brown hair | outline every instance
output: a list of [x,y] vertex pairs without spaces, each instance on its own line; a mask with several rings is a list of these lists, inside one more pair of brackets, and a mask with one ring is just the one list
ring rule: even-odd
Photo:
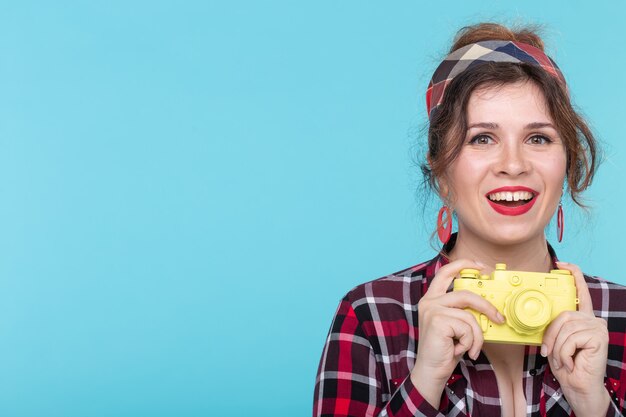
[[[566,171],[568,187],[572,200],[580,206],[584,207],[580,200],[580,195],[591,183],[597,167],[597,146],[595,138],[584,120],[574,109],[565,86],[554,77],[541,68],[526,63],[490,62],[464,71],[454,78],[445,91],[442,103],[431,115],[428,137],[427,163],[422,164],[421,168],[425,179],[434,190],[439,191],[437,179],[443,178],[447,167],[454,161],[461,151],[463,143],[467,128],[466,111],[471,94],[477,89],[487,87],[496,87],[514,83],[529,81],[535,83],[543,93],[549,111],[566,149],[567,163]],[[463,28],[459,31],[451,48],[450,52],[479,41],[494,40],[516,41],[529,44],[544,51],[544,45],[535,28],[528,27],[518,30],[512,30],[499,24],[489,23],[483,23]]]

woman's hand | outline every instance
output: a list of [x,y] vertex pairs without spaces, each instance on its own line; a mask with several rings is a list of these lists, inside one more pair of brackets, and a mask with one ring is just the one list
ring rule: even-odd
[[463,309],[468,307],[485,315],[492,321],[500,324],[504,323],[504,318],[491,303],[478,295],[467,291],[447,292],[448,287],[461,270],[466,268],[483,269],[484,265],[468,260],[458,260],[441,267],[433,279],[428,290],[418,304],[419,338],[416,362],[411,373],[411,380],[420,393],[433,407],[437,408],[446,383],[465,351],[474,359],[479,355],[483,342],[483,333],[474,316]]
[[554,375],[559,382],[567,401],[572,407],[577,416],[597,416],[604,415],[609,406],[610,398],[604,386],[604,378],[607,364],[608,346],[608,333],[606,321],[594,316],[591,297],[582,273],[576,265],[558,262],[557,266],[561,269],[565,269],[571,271],[575,279],[579,302],[578,311],[570,311],[561,313],[549,326],[544,334],[541,354],[548,357]]

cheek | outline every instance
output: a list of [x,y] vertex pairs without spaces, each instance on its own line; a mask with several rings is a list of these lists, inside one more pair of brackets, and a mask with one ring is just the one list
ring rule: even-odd
[[547,165],[547,169],[551,171],[552,176],[563,179],[566,177],[567,164],[567,160],[564,152],[562,155],[558,155],[553,158]]
[[545,161],[541,166],[541,171],[544,182],[547,188],[547,191],[552,190],[556,193],[560,194],[562,187],[563,189],[566,176],[566,163],[565,158],[556,158]]
[[453,206],[458,206],[460,200],[467,203],[479,193],[482,178],[484,178],[485,168],[486,164],[481,163],[479,159],[466,158],[457,160],[450,168],[447,178],[448,191],[449,189],[448,197]]
[[450,169],[451,185],[454,188],[458,188],[461,184],[468,185],[477,185],[486,174],[489,171],[491,162],[485,158],[477,157],[473,158],[465,158],[456,162]]

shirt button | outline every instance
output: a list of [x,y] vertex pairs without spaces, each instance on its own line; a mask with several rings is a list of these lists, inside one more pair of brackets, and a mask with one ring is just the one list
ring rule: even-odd
[[537,370],[535,369],[531,369],[529,372],[529,373],[531,376],[535,376],[537,374]]

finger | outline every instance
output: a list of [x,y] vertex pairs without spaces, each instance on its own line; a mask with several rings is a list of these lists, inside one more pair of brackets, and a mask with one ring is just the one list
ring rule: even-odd
[[458,339],[458,343],[455,345],[454,352],[455,357],[462,356],[465,352],[469,352],[471,350],[473,343],[473,334],[471,331],[465,333]]
[[565,367],[570,373],[574,371],[574,357],[579,349],[592,349],[597,350],[598,346],[598,343],[594,341],[594,331],[579,331],[568,335],[554,352],[554,359],[558,358],[557,366]]
[[553,349],[556,342],[557,336],[561,333],[561,329],[564,324],[569,321],[574,319],[574,317],[578,312],[565,311],[560,313],[549,325],[546,329],[543,336],[542,342],[541,353],[544,357],[552,354]]
[[445,346],[457,344],[461,338],[467,343],[468,339],[466,334],[470,334],[468,349],[471,344],[471,338],[473,334],[470,322],[458,314],[461,310],[442,308],[432,311],[433,318],[427,321],[429,325],[420,326],[420,341],[426,342],[428,340],[436,342],[433,346],[442,346],[441,341]]
[[[552,355],[555,362],[554,364],[557,369],[562,366],[566,366],[570,372],[573,370],[573,356],[577,348],[582,348],[586,347],[581,345],[575,345],[572,349],[571,342],[581,340],[573,335],[593,335],[596,325],[592,320],[583,320],[572,320],[567,322],[562,325],[559,333],[554,343],[554,346],[552,350]],[[570,344],[567,349],[565,348],[568,343]],[[589,342],[589,340],[585,340],[585,344]]]
[[484,264],[474,261],[466,259],[459,259],[441,267],[435,275],[427,291],[426,295],[435,296],[445,294],[453,280],[458,275],[461,270],[470,268],[479,270],[485,268]]
[[464,320],[460,319],[454,319],[454,318],[450,320],[450,328],[451,332],[449,335],[450,338],[456,340],[457,342],[454,347],[454,357],[460,356],[471,349],[474,342],[474,333],[470,324]]
[[[472,333],[472,340],[464,339],[464,342],[472,342],[466,350],[472,359],[476,359],[481,351],[484,340],[483,333],[475,317],[468,311],[457,309],[446,309],[446,315],[447,315],[468,324]],[[460,338],[458,342],[462,342]],[[454,354],[457,354],[456,350]]]
[[577,296],[579,300],[578,311],[584,312],[588,314],[593,315],[594,313],[592,301],[586,281],[585,281],[583,273],[577,265],[564,262],[557,262],[558,269],[564,269],[570,271],[574,277],[575,283],[577,290]]
[[448,307],[461,309],[464,308],[470,308],[480,313],[484,314],[492,321],[499,324],[502,324],[506,321],[502,315],[492,303],[477,294],[467,290],[463,290],[444,294],[439,300],[439,303]]
[[541,355],[546,356],[551,355],[554,350],[556,349],[557,339],[562,334],[566,336],[567,330],[563,328],[567,323],[574,322],[589,322],[589,316],[580,312],[572,311],[564,311],[559,314],[549,325],[546,329],[543,336],[542,342]]

